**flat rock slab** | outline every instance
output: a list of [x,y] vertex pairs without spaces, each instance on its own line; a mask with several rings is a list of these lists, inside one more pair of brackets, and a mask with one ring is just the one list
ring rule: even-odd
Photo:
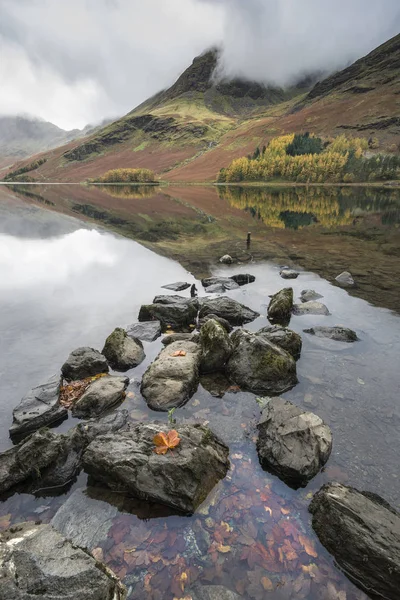
[[129,384],[129,378],[122,376],[116,377],[107,375],[98,379],[91,383],[79,400],[72,406],[72,416],[79,418],[90,418],[99,416],[108,410],[117,405],[125,399],[125,391]]
[[46,383],[33,388],[21,401],[19,405],[13,410],[13,422],[9,431],[11,438],[21,438],[45,426],[60,422],[68,417],[68,412],[66,408],[60,405],[59,400],[60,389],[62,382],[60,375],[55,375]]
[[287,352],[296,360],[300,358],[302,347],[302,340],[300,335],[290,329],[277,325],[262,328],[256,334],[261,336],[278,346]]
[[338,326],[330,327],[317,326],[312,328],[303,330],[305,334],[306,333],[321,338],[326,338],[337,341],[350,343],[358,341],[359,339],[356,333],[352,330],[348,328]]
[[301,304],[297,304],[293,306],[293,314],[298,316],[307,315],[317,315],[326,316],[330,315],[328,308],[323,304],[317,301],[308,301],[310,302],[305,302]]
[[175,283],[174,283],[162,286],[161,285],[162,289],[165,289],[178,292],[183,291],[191,287],[191,284],[186,282],[177,282]]
[[400,515],[378,496],[336,483],[328,483],[314,497],[309,508],[313,516],[312,525],[321,542],[332,555],[350,580],[367,594],[369,598],[379,600],[398,600],[400,587]]
[[280,272],[280,276],[284,279],[297,279],[299,275],[299,273],[293,270],[289,269],[282,269]]
[[279,394],[290,389],[297,384],[296,363],[292,356],[262,336],[248,331],[239,329],[232,334],[231,339],[233,346],[233,350],[226,367],[226,371],[230,380],[245,390],[258,394]]
[[206,299],[201,301],[199,316],[199,320],[211,314],[215,315],[228,321],[231,325],[236,326],[242,325],[253,321],[261,315],[242,304],[228,297],[220,297],[222,298]]
[[[167,411],[172,408],[181,406],[186,403],[195,392],[198,386],[201,354],[201,346],[191,341],[176,341],[164,348],[155,360],[148,368],[143,376],[141,386],[141,392],[150,408],[160,411]],[[180,352],[184,355],[175,355]]]
[[106,358],[113,370],[124,372],[136,367],[145,359],[145,354],[142,342],[138,339],[128,336],[127,332],[121,328],[116,328],[112,334],[106,340],[102,353]]
[[106,358],[95,349],[87,347],[81,347],[72,352],[62,367],[62,372],[63,376],[67,381],[80,380],[103,373],[107,373],[109,369]]
[[268,318],[270,322],[286,326],[289,324],[291,317],[293,306],[293,288],[284,288],[271,297],[270,303],[268,307]]
[[345,271],[336,277],[335,280],[341,287],[351,287],[355,286],[355,282],[350,272]]
[[165,430],[165,426],[157,424],[139,424],[131,427],[129,431],[98,437],[86,450],[83,460],[85,470],[95,481],[121,493],[145,500],[162,504],[191,515],[205,499],[216,483],[226,475],[229,467],[229,448],[207,428],[196,425],[185,425],[176,427],[181,441],[178,446],[164,455],[155,454],[154,436]]
[[196,338],[197,335],[198,337],[198,333],[173,333],[168,335],[168,334],[164,336],[161,342],[164,346],[167,346],[171,344],[176,342],[187,341],[192,341],[196,343],[197,343]]
[[205,289],[207,293],[223,293],[228,290],[238,289],[240,287],[238,283],[236,283],[233,279],[224,277],[213,277],[207,278],[202,280],[202,284]]
[[307,302],[321,299],[323,296],[315,291],[310,289],[306,290],[302,290],[300,297],[301,302]]
[[0,600],[124,600],[127,595],[126,589],[112,572],[83,550],[75,546],[49,525],[37,525],[31,522],[16,526],[5,532],[0,534]]
[[151,342],[157,340],[161,335],[161,325],[160,321],[149,321],[147,322],[137,323],[130,325],[126,328],[127,335],[130,337],[139,339],[143,341]]
[[290,402],[281,398],[271,398],[264,409],[258,425],[259,437],[257,444],[257,450],[262,467],[275,474],[293,488],[304,487],[320,470],[326,463],[330,455],[332,447],[332,436],[330,428],[315,414],[307,412]]
[[189,299],[175,295],[173,296],[156,296],[153,301],[153,304],[142,306],[139,312],[139,322],[143,322],[155,320],[160,321],[163,332],[169,329],[179,332],[190,332],[195,326],[199,304],[197,299]]

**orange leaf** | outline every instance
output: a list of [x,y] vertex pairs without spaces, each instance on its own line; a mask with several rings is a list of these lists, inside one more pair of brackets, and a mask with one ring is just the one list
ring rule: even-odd
[[179,445],[181,441],[178,434],[176,430],[171,430],[166,434],[163,432],[156,434],[152,441],[156,447],[153,451],[159,455],[163,455],[167,453],[169,449],[171,450]]
[[261,579],[261,583],[265,591],[272,591],[274,588],[274,586],[271,580],[267,577],[262,577]]
[[308,555],[317,558],[317,554],[315,550],[314,546],[311,540],[310,541],[307,537],[300,535],[299,536],[299,541]]
[[179,350],[171,354],[172,357],[182,357],[186,356],[186,351],[182,350]]

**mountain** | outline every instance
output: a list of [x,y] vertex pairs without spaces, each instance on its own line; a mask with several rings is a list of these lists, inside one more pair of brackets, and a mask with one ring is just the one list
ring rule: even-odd
[[[383,150],[397,151],[400,126],[400,34],[352,65],[314,85],[310,79],[285,90],[241,79],[229,80],[218,77],[218,49],[213,49],[194,59],[193,63],[170,88],[157,94],[123,117],[92,133],[84,139],[77,140],[43,155],[46,161],[28,175],[42,180],[76,182],[101,175],[110,168],[143,167],[152,169],[163,179],[171,181],[214,181],[220,168],[228,165],[233,159],[253,152],[256,146],[265,144],[273,137],[287,133],[309,131],[325,137],[345,133],[349,135],[374,137]],[[29,160],[19,165],[29,170]]]

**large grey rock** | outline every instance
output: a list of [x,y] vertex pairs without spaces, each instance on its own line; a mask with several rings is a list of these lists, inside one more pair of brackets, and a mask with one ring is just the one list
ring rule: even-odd
[[108,533],[118,512],[117,508],[108,503],[89,498],[85,490],[77,489],[59,509],[52,519],[51,524],[56,530],[76,545],[91,551],[107,538]]
[[336,277],[335,279],[338,284],[343,287],[352,287],[356,284],[350,272],[345,271]]
[[158,321],[147,321],[149,322],[136,323],[129,326],[126,329],[128,336],[141,340],[150,342],[154,341],[161,336],[161,323]]
[[85,551],[76,547],[49,525],[39,525],[31,522],[16,526],[5,532],[0,534],[0,600],[125,600],[127,593],[126,589],[112,572],[104,565],[98,562]]
[[270,298],[271,300],[268,309],[268,318],[272,323],[276,323],[285,326],[289,324],[293,306],[293,288],[284,288]]
[[13,410],[13,422],[9,431],[11,438],[21,438],[45,426],[60,422],[68,417],[68,412],[66,408],[59,404],[59,399],[60,389],[62,382],[60,375],[55,375],[46,383],[33,388],[21,401],[19,405]]
[[81,347],[72,352],[62,367],[62,374],[67,381],[76,380],[80,380],[100,374],[109,372],[109,368],[105,357],[96,350],[88,347]]
[[216,483],[225,476],[229,467],[229,449],[207,428],[196,425],[185,425],[176,427],[181,440],[178,446],[164,455],[159,455],[154,452],[154,436],[166,429],[160,424],[139,424],[130,427],[130,431],[98,437],[88,447],[83,458],[84,470],[96,481],[118,492],[165,505],[191,515],[205,499]]
[[[160,411],[167,411],[174,407],[179,407],[187,402],[197,389],[199,381],[199,371],[201,355],[201,349],[199,345],[190,341],[173,342],[162,350],[156,359],[148,368],[143,376],[141,386],[141,392],[150,408]],[[185,356],[173,356],[179,351],[185,352]]]
[[292,356],[263,337],[245,330],[237,330],[232,334],[231,339],[233,346],[233,350],[226,367],[226,372],[231,380],[245,390],[255,393],[279,394],[292,388],[297,383],[296,364]]
[[230,277],[230,280],[231,279],[236,282],[239,286],[242,286],[255,282],[256,279],[255,276],[248,274],[238,274]]
[[302,340],[300,335],[290,329],[277,325],[268,327],[264,327],[257,332],[257,335],[261,336],[278,346],[290,354],[296,361],[300,358],[302,347]]
[[323,297],[322,295],[313,290],[309,289],[305,290],[304,289],[301,293],[300,298],[302,302],[306,302],[318,300]]
[[239,284],[235,282],[232,278],[222,277],[209,277],[211,278],[202,279],[202,284],[206,291],[210,293],[223,293],[228,290],[239,289]]
[[127,332],[121,328],[116,328],[106,341],[102,353],[106,358],[113,370],[124,372],[137,366],[145,359],[145,354],[142,342],[138,339],[128,336]]
[[223,326],[215,320],[208,320],[202,327],[200,333],[200,344],[202,352],[200,368],[202,373],[210,373],[223,370],[232,352],[232,344],[228,334]]
[[81,397],[72,407],[72,416],[80,418],[90,418],[99,416],[125,399],[125,391],[129,384],[129,378],[124,376],[116,377],[107,375],[92,382]]
[[195,325],[199,304],[197,299],[189,299],[176,295],[174,296],[156,296],[153,301],[153,304],[147,305],[143,305],[140,310],[138,318],[140,322],[156,320],[160,321],[163,332],[168,328],[180,332],[190,332]]
[[236,593],[223,586],[219,585],[208,585],[202,586],[198,585],[192,590],[190,594],[193,600],[240,600],[240,596]]
[[329,327],[317,326],[312,328],[303,330],[304,332],[317,337],[322,338],[326,338],[331,339],[337,341],[350,343],[358,340],[357,334],[351,329],[339,326]]
[[224,327],[227,332],[227,333],[231,333],[233,329],[233,326],[225,319],[216,315],[212,314],[208,314],[208,315],[199,320],[198,326],[200,330],[203,326],[204,326],[206,322],[210,320],[214,320]]
[[221,298],[206,299],[201,301],[199,316],[199,320],[211,314],[221,317],[229,322],[231,325],[236,326],[251,322],[261,315],[258,313],[238,302],[228,297],[219,297]]
[[175,283],[170,284],[162,286],[160,286],[164,289],[165,289],[178,292],[183,291],[191,287],[191,284],[186,282],[177,282]]
[[286,268],[285,268],[280,271],[280,276],[284,279],[297,279],[299,275],[299,273],[293,270]]
[[314,497],[308,510],[313,514],[312,525],[321,542],[334,557],[349,579],[373,600],[398,600],[400,587],[400,515],[378,496],[336,483],[328,483]]
[[327,461],[330,455],[332,447],[332,436],[330,428],[315,414],[307,412],[290,402],[281,398],[271,398],[264,409],[258,425],[259,435],[257,448],[261,466],[275,474],[293,488],[304,487],[317,474]]
[[293,306],[293,314],[300,316],[305,315],[321,315],[325,316],[330,315],[328,308],[323,304],[317,301],[308,301],[310,302],[305,302],[301,304],[297,304]]

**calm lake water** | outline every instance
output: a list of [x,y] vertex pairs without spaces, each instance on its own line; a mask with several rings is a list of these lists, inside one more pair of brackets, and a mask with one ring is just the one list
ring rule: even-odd
[[[28,519],[49,521],[66,502],[82,541],[122,577],[130,591],[129,598],[158,600],[189,597],[196,585],[224,584],[245,599],[361,600],[367,598],[340,573],[313,533],[307,509],[311,495],[326,481],[335,480],[380,494],[395,507],[399,507],[398,449],[400,438],[400,406],[398,401],[400,352],[400,317],[396,312],[372,304],[341,289],[315,273],[302,267],[299,278],[291,282],[297,299],[302,289],[316,289],[331,312],[331,316],[293,316],[289,327],[300,333],[312,325],[345,325],[357,331],[359,343],[344,344],[303,335],[303,350],[298,366],[299,385],[283,396],[321,416],[333,429],[334,449],[325,470],[303,490],[295,492],[260,467],[255,449],[255,428],[260,412],[253,394],[225,390],[223,381],[204,379],[190,402],[174,414],[178,423],[189,421],[205,422],[230,445],[232,469],[192,518],[179,517],[96,488],[86,489],[86,476],[82,473],[68,492],[55,498],[16,494],[0,501],[0,528]],[[0,450],[11,446],[8,434],[13,408],[30,388],[44,381],[59,369],[71,350],[84,344],[100,349],[113,328],[135,322],[141,304],[164,292],[160,286],[176,281],[197,281],[185,268],[139,244],[71,217],[73,213],[88,218],[88,206],[97,207],[90,220],[124,230],[124,223],[106,223],[105,191],[90,191],[64,186],[42,189],[32,186],[29,191],[42,199],[15,194],[15,190],[0,190]],[[246,232],[249,220],[291,233],[291,248],[301,243],[299,231],[331,226],[355,227],[364,234],[366,220],[374,231],[383,231],[392,253],[385,254],[386,262],[397,257],[398,192],[374,192],[374,199],[358,191],[353,200],[312,196],[302,201],[294,190],[268,199],[267,193],[223,189],[195,199],[193,190],[178,193],[144,192],[135,201],[119,189],[111,214],[131,223],[168,222],[166,228],[188,221],[193,210],[205,228],[219,226],[233,236]],[[279,277],[279,259],[212,269],[215,274],[227,275],[246,271],[256,276],[256,282],[227,294],[261,313],[261,317],[246,327],[254,331],[268,324],[266,313],[269,296],[288,284]],[[138,391],[141,375],[160,350],[161,341],[145,344],[146,361],[128,374],[131,379],[128,397],[122,406],[129,411],[131,421],[167,420],[166,414],[150,412]],[[184,247],[178,233],[169,238],[171,254]],[[380,246],[369,247],[369,264],[378,264]],[[185,242],[188,248],[205,232],[193,233]],[[71,418],[58,429],[66,430],[75,424]],[[395,297],[395,281],[387,294]]]

